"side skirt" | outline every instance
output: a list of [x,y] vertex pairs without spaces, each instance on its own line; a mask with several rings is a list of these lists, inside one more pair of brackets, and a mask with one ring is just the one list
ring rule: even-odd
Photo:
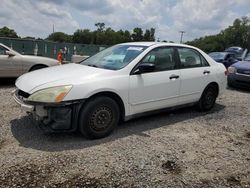
[[151,111],[143,112],[144,113],[139,113],[128,116],[127,115],[124,119],[124,121],[130,121],[128,120],[139,118],[145,116],[157,114],[162,112],[166,112],[175,110],[180,109],[186,107],[191,107],[197,104],[197,102],[192,102],[194,103],[183,104],[185,105],[180,105],[172,107],[165,108]]

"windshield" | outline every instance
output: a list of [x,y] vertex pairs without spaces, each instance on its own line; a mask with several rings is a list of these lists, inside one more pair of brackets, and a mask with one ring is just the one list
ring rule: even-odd
[[113,70],[117,70],[121,69],[127,65],[133,60],[147,48],[146,46],[125,45],[124,45],[116,45],[102,51],[87,59],[80,63],[83,65],[92,66],[94,67],[108,69]]
[[227,53],[219,52],[214,52],[207,54],[214,59],[224,59],[224,58],[226,54]]
[[245,59],[245,61],[250,61],[250,53],[248,53]]

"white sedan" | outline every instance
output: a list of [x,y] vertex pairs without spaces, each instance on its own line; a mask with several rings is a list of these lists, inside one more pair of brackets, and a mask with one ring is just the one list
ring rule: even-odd
[[9,77],[14,77],[16,78],[24,73],[40,69],[61,64],[60,62],[54,59],[50,58],[37,56],[31,55],[22,55],[5,45],[0,43],[0,78]]
[[18,78],[14,98],[19,105],[28,112],[33,113],[40,124],[40,126],[46,130],[55,132],[79,130],[84,136],[91,138],[100,138],[109,135],[116,126],[121,120],[125,121],[132,118],[167,108],[193,104],[197,106],[200,111],[208,111],[214,106],[216,99],[226,88],[226,70],[223,65],[217,63],[201,50],[191,46],[181,44],[148,42],[135,42],[115,45],[102,51],[78,64],[71,64],[44,69],[28,73]]

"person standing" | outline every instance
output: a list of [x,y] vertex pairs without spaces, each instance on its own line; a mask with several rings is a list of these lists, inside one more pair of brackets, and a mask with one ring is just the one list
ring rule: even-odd
[[57,59],[62,65],[63,59],[63,54],[62,49],[60,49],[57,55]]

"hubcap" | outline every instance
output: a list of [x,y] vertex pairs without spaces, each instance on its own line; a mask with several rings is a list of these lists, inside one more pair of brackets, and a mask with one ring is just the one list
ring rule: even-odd
[[208,92],[206,96],[206,100],[204,101],[206,101],[206,105],[209,106],[213,104],[214,100],[214,96],[212,92]]
[[96,131],[100,131],[104,130],[109,127],[109,126],[111,123],[113,118],[111,109],[109,107],[103,106],[96,109],[95,110],[92,114],[91,116],[90,123],[91,127]]

